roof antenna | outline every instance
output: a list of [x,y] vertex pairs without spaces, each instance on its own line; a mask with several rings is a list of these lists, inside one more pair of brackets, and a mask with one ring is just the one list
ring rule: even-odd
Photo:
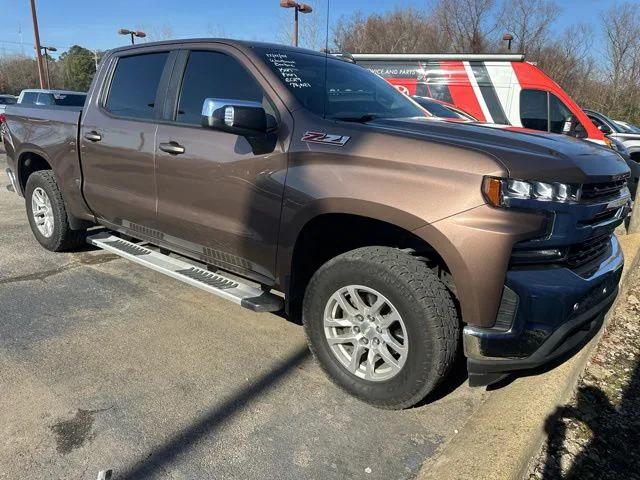
[[324,84],[323,88],[324,92],[323,118],[326,118],[326,114],[328,99],[327,85],[328,63],[328,58],[330,54],[330,51],[328,43],[329,27],[330,13],[330,0],[327,0],[327,9],[326,26],[325,47],[323,50],[325,54],[325,61]]

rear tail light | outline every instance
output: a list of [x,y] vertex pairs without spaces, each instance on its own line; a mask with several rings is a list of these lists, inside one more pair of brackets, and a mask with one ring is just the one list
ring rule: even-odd
[[6,120],[6,118],[5,114],[0,114],[0,123],[4,123]]

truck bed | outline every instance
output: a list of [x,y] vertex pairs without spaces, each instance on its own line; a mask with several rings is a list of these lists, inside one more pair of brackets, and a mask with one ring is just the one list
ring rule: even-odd
[[[14,104],[7,107],[4,141],[9,167],[16,173],[17,193],[24,196],[25,181],[22,177],[22,169],[32,161],[46,161],[55,173],[59,184],[67,197],[68,206],[73,210],[73,206],[83,204],[81,192],[81,171],[78,150],[78,129],[83,107],[39,106]],[[36,155],[42,159],[34,158]]]

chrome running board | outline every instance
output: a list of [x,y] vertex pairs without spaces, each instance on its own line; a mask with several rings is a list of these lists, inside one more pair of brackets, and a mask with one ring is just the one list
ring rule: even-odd
[[228,278],[218,273],[214,273],[181,259],[169,256],[146,247],[123,239],[108,232],[103,232],[86,237],[88,243],[173,278],[211,293],[257,312],[273,312],[281,310],[285,304],[282,298],[259,288],[245,284],[238,280]]

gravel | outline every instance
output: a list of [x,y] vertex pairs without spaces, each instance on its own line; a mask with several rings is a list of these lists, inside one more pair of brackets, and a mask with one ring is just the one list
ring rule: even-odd
[[640,267],[636,266],[630,274],[628,288],[623,295],[594,355],[589,362],[575,394],[569,403],[557,408],[555,412],[547,418],[545,425],[548,439],[537,459],[533,461],[530,471],[524,480],[589,479],[640,479],[640,366]]

